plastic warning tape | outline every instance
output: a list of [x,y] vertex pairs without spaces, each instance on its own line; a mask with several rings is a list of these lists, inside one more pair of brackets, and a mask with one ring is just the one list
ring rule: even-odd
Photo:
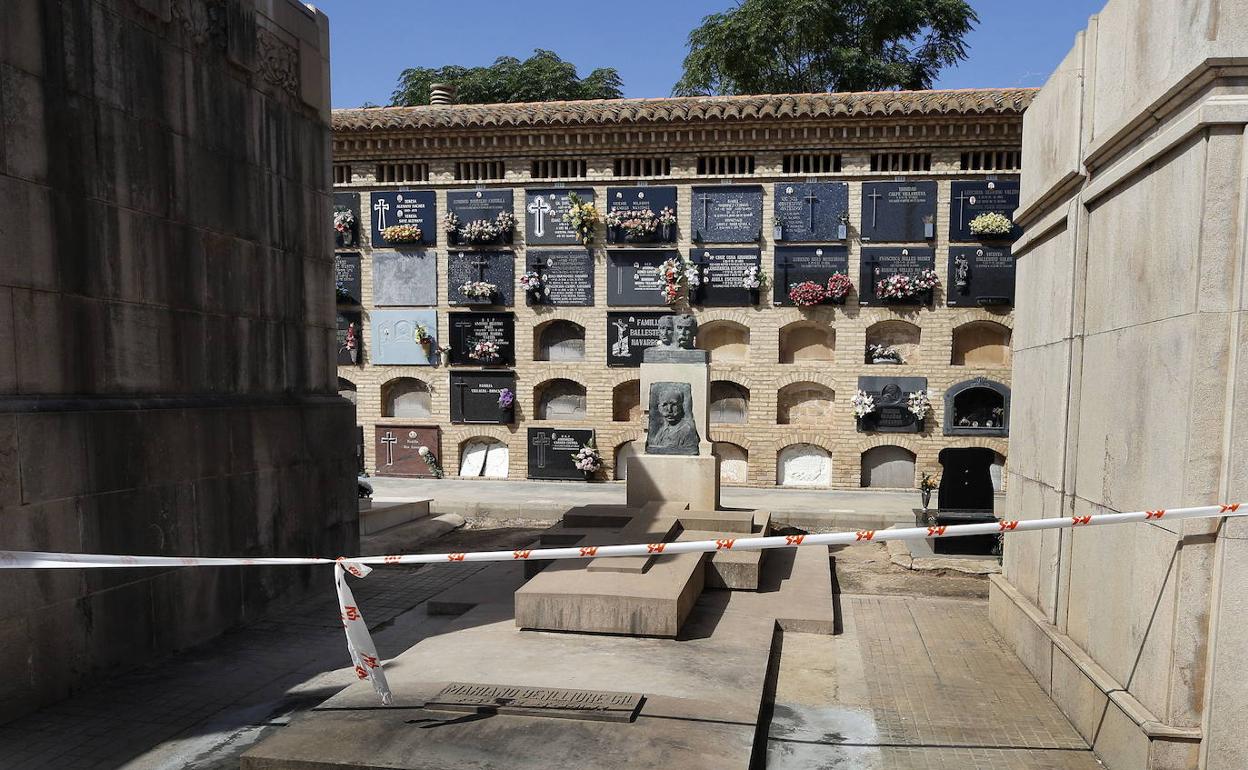
[[986,523],[818,534],[723,538],[713,540],[476,552],[399,555],[329,559],[289,557],[236,558],[226,557],[172,557],[13,551],[0,551],[0,569],[53,569],[238,566],[292,566],[333,564],[335,585],[350,658],[357,678],[370,681],[386,706],[393,700],[380,659],[361,611],[345,579],[344,572],[363,579],[373,570],[369,565],[385,565],[599,558],[713,552],[723,550],[758,550],[804,546],[852,545],[857,543],[948,538],[975,535],[1014,534],[1033,531],[1168,520],[1194,519],[1248,515],[1248,508],[1240,513],[1241,503],[1198,507],[1024,520],[1002,520]]

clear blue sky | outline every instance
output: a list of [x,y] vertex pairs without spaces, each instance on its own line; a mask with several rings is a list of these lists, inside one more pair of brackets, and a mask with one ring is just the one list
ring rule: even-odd
[[[536,48],[547,48],[576,64],[581,75],[599,66],[614,66],[622,76],[626,97],[668,96],[680,74],[687,35],[705,15],[732,7],[734,0],[631,0],[625,4],[598,0],[582,3],[487,0],[311,0],[330,18],[333,106],[354,107],[366,102],[387,105],[400,71],[409,66],[486,65],[502,54],[525,58]],[[971,0],[981,22],[969,37],[969,60],[941,74],[937,88],[1040,86],[1072,45],[1075,33],[1085,27],[1088,16],[1100,10],[1106,0]]]

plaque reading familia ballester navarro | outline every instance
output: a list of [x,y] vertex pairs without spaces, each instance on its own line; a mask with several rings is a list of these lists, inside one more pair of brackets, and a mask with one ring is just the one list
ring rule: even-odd
[[643,699],[642,694],[600,691],[453,682],[425,703],[426,709],[473,713],[482,712],[604,721],[632,722],[639,710]]

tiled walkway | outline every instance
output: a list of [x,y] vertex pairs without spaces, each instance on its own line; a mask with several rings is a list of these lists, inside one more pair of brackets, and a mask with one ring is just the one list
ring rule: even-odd
[[[326,571],[324,592],[275,609],[263,620],[159,664],[106,681],[77,696],[0,727],[0,769],[152,768],[237,769],[239,754],[267,731],[288,721],[292,714],[320,703],[353,680],[331,578]],[[435,619],[405,622],[399,616],[436,593],[480,570],[476,565],[433,565],[419,569],[386,567],[351,583],[383,657],[396,655],[439,627]]]
[[768,768],[804,768],[1008,770],[1092,770],[1101,767],[1083,740],[992,629],[984,601],[893,596],[841,596],[843,634],[831,637],[785,634],[768,755]]

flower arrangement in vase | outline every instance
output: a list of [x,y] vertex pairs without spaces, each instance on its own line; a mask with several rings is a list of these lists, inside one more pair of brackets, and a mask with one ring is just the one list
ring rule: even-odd
[[474,300],[478,302],[490,303],[498,292],[498,288],[495,284],[484,281],[472,281],[462,284],[459,288],[460,293],[470,300]]
[[576,467],[583,472],[587,480],[591,478],[603,465],[601,454],[593,445],[583,445],[576,453],[572,455]]
[[424,347],[430,346],[434,341],[425,325],[421,323],[416,323],[414,331],[414,338],[417,343]]
[[928,510],[932,491],[938,489],[939,485],[939,480],[924,472],[919,485],[921,496],[922,507],[924,511]]
[[900,352],[894,347],[884,344],[873,344],[868,345],[867,362],[871,364],[903,364],[904,362]]
[[388,243],[416,243],[421,241],[423,237],[423,231],[419,226],[405,224],[387,227],[381,230],[381,237]]
[[418,453],[432,473],[434,477],[440,479],[444,477],[444,472],[440,464],[436,455],[426,446],[423,445],[418,448]]
[[848,295],[853,289],[853,283],[848,274],[839,272],[831,275],[828,280],[826,286],[827,297],[835,303],[839,304],[843,304]]
[[799,307],[811,307],[822,303],[828,296],[826,288],[823,284],[813,281],[805,281],[791,285],[788,294],[790,300]]
[[988,212],[977,215],[967,224],[972,235],[983,237],[1004,237],[1010,235],[1014,227],[1013,222],[1006,216],[998,212]]
[[544,284],[541,274],[534,270],[530,270],[520,276],[519,281],[521,287],[532,300],[539,300]]
[[600,220],[599,214],[593,203],[584,200],[574,192],[569,192],[568,197],[571,205],[569,209],[563,216],[563,221],[572,226],[578,239],[582,244],[588,246],[593,242],[595,228]]
[[923,420],[931,409],[930,399],[928,391],[925,389],[913,392],[908,396],[907,409],[915,416],[917,420]]
[[469,350],[468,357],[471,359],[480,361],[484,363],[490,363],[496,361],[499,357],[500,349],[497,343],[488,340],[478,342]]
[[925,269],[913,276],[901,273],[894,274],[877,282],[876,287],[876,296],[882,299],[905,301],[917,298],[922,294],[939,286],[941,281],[935,271],[930,269]]
[[352,210],[348,208],[337,208],[334,213],[333,222],[334,230],[343,238],[342,243],[345,246],[353,246],[351,237],[356,223],[356,219]]
[[659,276],[665,281],[661,291],[664,301],[669,305],[675,305],[683,298],[687,299],[690,293],[700,285],[702,281],[701,274],[697,266],[693,265],[685,256],[680,255],[663,261],[658,268]]
[[851,407],[856,418],[861,419],[873,413],[876,407],[874,397],[862,390],[858,390],[855,395],[851,398]]

